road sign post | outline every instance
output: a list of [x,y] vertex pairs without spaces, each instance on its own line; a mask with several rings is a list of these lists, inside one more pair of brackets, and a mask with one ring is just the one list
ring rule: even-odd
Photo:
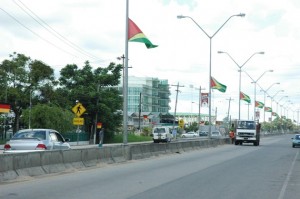
[[79,134],[80,130],[79,128],[81,127],[78,127],[84,125],[84,118],[80,118],[80,116],[86,111],[85,107],[80,103],[77,103],[72,109],[72,110],[77,117],[73,118],[73,125],[77,125],[77,131],[76,129],[77,137],[77,145],[79,145]]

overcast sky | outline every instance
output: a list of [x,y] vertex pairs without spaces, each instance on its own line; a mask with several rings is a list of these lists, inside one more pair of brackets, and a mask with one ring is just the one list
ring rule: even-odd
[[[212,39],[212,64],[211,73],[216,80],[227,86],[226,94],[213,90],[212,95],[212,110],[214,114],[217,109],[218,120],[222,120],[228,113],[230,100],[230,114],[232,118],[238,118],[239,86],[239,77],[238,66],[231,60],[227,54],[218,54],[217,51],[226,51],[241,67],[254,53],[264,51],[264,55],[256,54],[241,68],[248,73],[242,72],[241,91],[250,96],[249,116],[253,117],[254,86],[251,79],[257,80],[256,99],[264,103],[264,93],[261,88],[265,90],[271,86],[268,92],[271,97],[275,95],[274,100],[291,108],[288,112],[273,103],[273,110],[279,114],[286,114],[292,119],[298,120],[296,110],[299,110],[300,92],[298,88],[300,78],[300,22],[300,0],[253,0],[249,1],[229,0],[129,0],[129,16],[139,27],[152,43],[160,46],[153,49],[148,49],[141,43],[129,43],[129,76],[148,77],[157,77],[161,79],[168,79],[170,85],[182,84],[178,98],[177,112],[198,112],[199,88],[205,88],[204,92],[208,92],[209,80],[209,37],[189,18],[177,19],[177,15],[184,15],[192,17],[210,37],[224,24],[230,16],[241,13],[246,13],[245,17],[232,17]],[[106,67],[111,62],[121,63],[117,58],[125,53],[125,22],[126,0],[1,0],[0,7],[0,62],[9,58],[9,54],[16,52],[44,62],[54,68],[57,74],[67,64],[77,64],[80,68],[88,59],[93,67]],[[246,101],[241,101],[241,118],[248,118],[248,107]],[[170,105],[174,111],[175,103],[176,87],[171,85],[172,99]],[[265,101],[266,106],[271,106],[271,100],[267,97]],[[203,113],[208,113],[208,108],[202,108]],[[264,72],[271,69],[275,71],[266,73],[261,77]],[[264,113],[260,111],[262,121]],[[266,113],[266,118],[270,117],[270,113]]]

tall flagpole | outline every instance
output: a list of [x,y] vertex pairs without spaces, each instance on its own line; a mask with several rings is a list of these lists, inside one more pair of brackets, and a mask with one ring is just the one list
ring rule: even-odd
[[128,132],[127,134],[128,122],[128,27],[129,9],[129,0],[126,0],[126,15],[125,20],[126,18],[125,27],[125,65],[123,69],[124,70],[123,93],[123,134],[123,144],[126,145],[127,145],[127,138]]

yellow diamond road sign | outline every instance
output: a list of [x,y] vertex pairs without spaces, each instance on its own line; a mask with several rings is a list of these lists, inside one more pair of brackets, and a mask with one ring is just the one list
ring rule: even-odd
[[84,106],[80,103],[77,103],[72,109],[72,111],[77,115],[75,116],[80,117],[86,110]]

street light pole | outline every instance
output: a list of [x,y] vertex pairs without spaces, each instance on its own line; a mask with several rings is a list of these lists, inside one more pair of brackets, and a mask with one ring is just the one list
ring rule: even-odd
[[277,103],[276,112],[278,112],[278,105],[280,101],[284,98],[288,97],[289,96],[284,96],[278,100]]
[[270,96],[269,96],[271,99],[271,111],[272,109],[271,117],[271,121],[272,123],[273,110],[273,106],[272,106],[274,98],[279,92],[284,92],[284,90],[279,90],[279,91],[275,93],[272,97]]
[[[268,72],[273,72],[273,70],[268,70],[263,73],[261,75],[257,80],[253,82],[254,84],[254,101],[255,103],[256,101],[256,85],[258,81],[262,78],[262,76]],[[256,119],[256,115],[255,104],[254,102],[254,115],[253,114],[254,121]]]
[[[277,84],[278,84],[279,86],[280,82],[276,82],[276,83],[274,83],[268,87],[269,88],[265,90],[264,93],[264,104],[265,106],[265,101],[266,95],[269,89],[270,90],[272,87],[273,86]],[[264,110],[264,123],[265,121],[265,108]]]
[[198,27],[210,40],[210,50],[209,73],[209,79],[208,77],[209,85],[209,97],[208,95],[209,100],[208,105],[209,103],[209,136],[210,138],[211,130],[211,72],[212,54],[212,39],[222,28],[231,18],[236,16],[240,17],[244,17],[245,15],[244,13],[240,13],[240,14],[233,15],[228,18],[217,30],[214,34],[210,36],[193,18],[188,16],[178,15],[177,17],[178,19],[187,18],[191,19]]
[[239,70],[239,91],[238,95],[239,103],[239,115],[238,117],[240,121],[241,100],[240,98],[241,88],[241,70],[242,68],[254,55],[259,54],[264,54],[264,52],[256,52],[254,53],[241,65],[238,64],[229,53],[223,51],[219,51],[217,52],[221,54],[222,53],[227,54],[232,61],[238,66]]
[[254,83],[254,112],[253,119],[255,120],[256,113],[255,110],[256,94],[256,86],[257,82],[261,79],[264,74],[268,72],[273,72],[273,70],[267,70],[259,76],[259,78],[255,81],[244,69],[243,72],[245,72],[248,77],[252,80],[252,83]]

